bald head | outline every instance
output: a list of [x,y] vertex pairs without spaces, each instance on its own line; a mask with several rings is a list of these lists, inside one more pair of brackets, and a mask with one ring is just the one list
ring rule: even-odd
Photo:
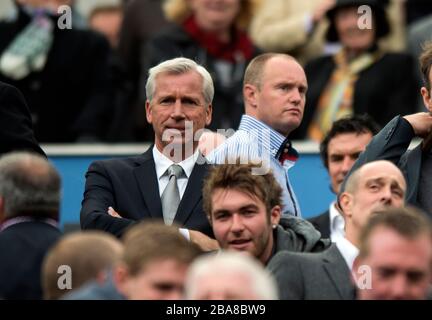
[[348,178],[345,185],[343,192],[355,193],[358,186],[358,182],[360,177],[368,176],[373,175],[383,176],[388,174],[396,178],[401,182],[401,187],[402,185],[405,193],[406,189],[406,182],[400,169],[391,162],[384,160],[380,160],[371,162],[365,164],[353,172]]
[[398,208],[404,206],[406,189],[406,182],[400,170],[392,163],[388,161],[381,160],[365,164],[350,175],[346,185],[345,191],[340,194],[339,199],[339,203],[344,214],[346,229],[346,237],[355,245],[358,241],[358,237],[361,230],[369,218],[372,214],[390,208]]
[[256,88],[261,88],[262,80],[265,70],[267,63],[271,60],[276,58],[279,59],[283,59],[291,61],[298,63],[296,59],[290,55],[279,53],[264,53],[254,58],[249,64],[245,72],[243,85],[249,84],[258,87]]

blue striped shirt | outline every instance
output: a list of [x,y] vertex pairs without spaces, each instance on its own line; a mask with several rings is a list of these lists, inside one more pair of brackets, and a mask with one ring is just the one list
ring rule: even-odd
[[[299,205],[294,192],[290,184],[288,174],[289,169],[294,166],[295,162],[286,160],[282,166],[277,157],[278,152],[282,145],[287,141],[285,137],[262,122],[248,115],[243,115],[238,130],[223,143],[207,155],[207,159],[210,163],[217,164],[230,163],[235,164],[237,159],[240,159],[240,163],[246,163],[251,162],[258,163],[262,163],[262,169],[261,174],[266,174],[270,168],[276,179],[282,188],[283,212],[284,215],[292,215],[301,217],[301,213]],[[257,174],[261,173],[258,170]]]

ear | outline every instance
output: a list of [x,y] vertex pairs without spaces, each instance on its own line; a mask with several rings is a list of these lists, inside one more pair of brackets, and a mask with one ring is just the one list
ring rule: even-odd
[[347,192],[343,192],[339,197],[339,203],[343,213],[344,218],[350,218],[353,216],[352,215],[353,195]]
[[430,93],[425,86],[421,88],[421,93],[425,107],[430,111],[428,112],[432,112],[432,98]]
[[152,124],[152,107],[149,100],[146,100],[146,106],[145,104],[146,114],[146,118],[148,123],[151,124]]
[[271,210],[270,217],[270,221],[272,226],[274,225],[278,225],[281,217],[281,207],[277,205],[278,206],[274,206]]
[[211,122],[212,118],[212,104],[209,104],[206,109],[206,120],[205,122],[207,127]]
[[114,268],[113,273],[113,281],[117,290],[123,295],[126,296],[128,292],[129,276],[127,268],[124,264],[119,264]]
[[257,87],[251,84],[245,84],[243,90],[243,94],[246,108],[251,108],[249,109],[255,110],[257,107],[257,94],[258,90]]

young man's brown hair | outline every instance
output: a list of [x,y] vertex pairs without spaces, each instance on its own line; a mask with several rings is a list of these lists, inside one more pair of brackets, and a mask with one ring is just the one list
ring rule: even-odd
[[128,270],[129,275],[134,276],[138,275],[148,264],[157,260],[172,259],[185,264],[189,264],[202,253],[200,249],[180,234],[177,227],[173,226],[167,226],[161,223],[155,222],[143,222],[134,226],[126,232],[123,238],[124,247],[125,247],[122,260]]
[[222,165],[217,165],[212,168],[205,182],[203,189],[203,208],[211,222],[212,204],[212,195],[216,189],[231,189],[239,191],[258,198],[265,204],[269,220],[271,209],[277,205],[281,205],[282,201],[281,198],[282,190],[278,183],[271,172],[263,175],[254,174],[252,170],[258,166],[251,164],[226,164]]

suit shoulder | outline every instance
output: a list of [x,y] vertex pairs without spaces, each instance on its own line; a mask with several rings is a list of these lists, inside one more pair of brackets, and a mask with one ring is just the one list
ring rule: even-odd
[[91,163],[89,168],[96,168],[115,169],[119,169],[132,168],[136,167],[145,160],[143,158],[142,156],[131,156],[133,157],[118,158],[99,160],[94,161]]

